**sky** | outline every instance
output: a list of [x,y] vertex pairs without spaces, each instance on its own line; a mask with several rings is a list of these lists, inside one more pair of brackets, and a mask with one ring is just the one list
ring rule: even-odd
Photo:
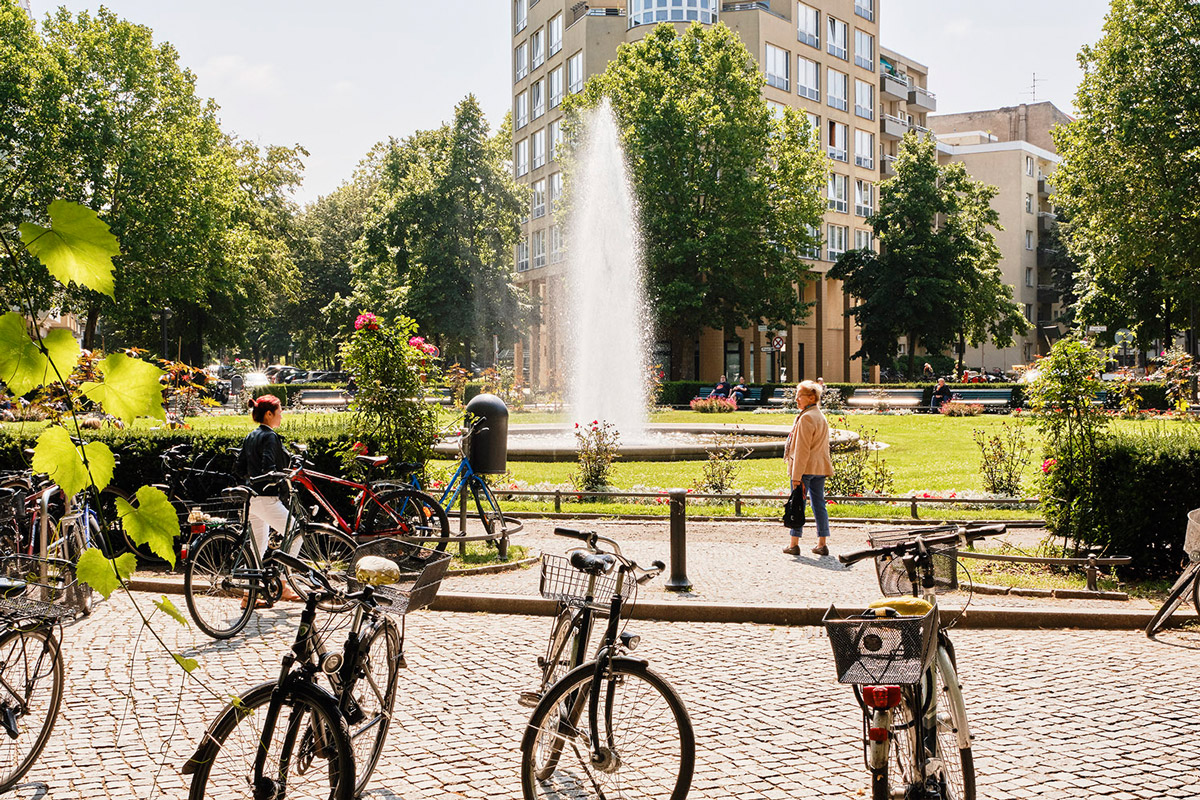
[[[511,104],[509,0],[344,0],[340,3],[307,0],[105,0],[30,0],[37,20],[62,4],[73,12],[96,11],[102,4],[121,17],[152,28],[156,41],[170,42],[179,53],[180,63],[196,75],[198,92],[217,101],[224,130],[259,144],[302,145],[308,150],[305,181],[295,198],[306,203],[330,192],[351,176],[357,164],[376,142],[437,126],[452,117],[455,103],[474,92],[493,127],[497,126]],[[1032,102],[1033,74],[1038,76],[1036,100],[1049,100],[1068,113],[1081,74],[1075,57],[1082,45],[1099,39],[1107,0],[958,0],[879,0],[882,45],[930,67],[930,88],[938,97],[939,113],[969,111]]]

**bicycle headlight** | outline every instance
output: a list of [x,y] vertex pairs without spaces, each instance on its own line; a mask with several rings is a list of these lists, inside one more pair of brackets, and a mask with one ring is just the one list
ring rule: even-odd
[[343,661],[343,656],[339,653],[331,652],[325,654],[322,659],[320,665],[321,670],[327,674],[331,675],[337,673],[341,668]]
[[628,633],[622,633],[620,638],[622,645],[626,650],[631,651],[635,650],[640,643],[640,635]]

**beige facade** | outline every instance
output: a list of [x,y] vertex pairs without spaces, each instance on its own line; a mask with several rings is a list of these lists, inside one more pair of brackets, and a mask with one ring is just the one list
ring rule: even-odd
[[[581,89],[588,76],[604,71],[620,43],[638,40],[658,21],[708,24],[719,19],[736,32],[761,65],[767,81],[763,94],[774,111],[788,105],[806,112],[830,158],[829,207],[821,232],[823,244],[811,263],[818,279],[803,288],[805,298],[816,303],[813,314],[801,324],[784,330],[746,329],[727,341],[723,331],[707,330],[696,344],[693,363],[680,366],[703,381],[738,373],[755,383],[822,377],[838,381],[862,379],[862,363],[848,358],[859,346],[857,332],[844,316],[849,303],[839,283],[822,277],[843,250],[874,245],[865,219],[875,208],[881,174],[902,133],[914,126],[922,130],[937,101],[927,90],[927,69],[879,46],[879,0],[825,0],[725,3],[714,0],[600,0],[594,4],[562,0],[515,0],[513,18],[514,167],[518,181],[531,187],[531,207],[516,254],[517,282],[542,302],[544,320],[514,349],[517,362],[534,386],[558,386],[566,348],[563,322],[565,267],[564,235],[552,213],[562,179],[555,146],[561,114],[561,97]],[[771,345],[776,338],[785,342],[781,353]]]

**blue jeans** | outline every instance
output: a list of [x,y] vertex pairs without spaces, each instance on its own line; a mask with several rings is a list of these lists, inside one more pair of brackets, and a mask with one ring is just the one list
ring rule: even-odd
[[[825,485],[827,476],[821,475],[804,475],[801,480],[810,501],[816,523],[818,537],[829,538],[829,520],[825,497]],[[791,530],[791,536],[800,537],[803,532],[803,528]]]

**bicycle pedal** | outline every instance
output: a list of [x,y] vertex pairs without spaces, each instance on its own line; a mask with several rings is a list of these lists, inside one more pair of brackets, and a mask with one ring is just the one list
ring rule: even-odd
[[6,704],[0,710],[0,725],[8,736],[9,738],[14,739],[18,738],[19,734],[17,723],[17,708]]
[[397,660],[397,669],[407,669],[408,665],[405,656],[401,653]]
[[523,707],[532,708],[537,706],[541,699],[541,693],[537,691],[527,691],[519,692],[518,704]]

